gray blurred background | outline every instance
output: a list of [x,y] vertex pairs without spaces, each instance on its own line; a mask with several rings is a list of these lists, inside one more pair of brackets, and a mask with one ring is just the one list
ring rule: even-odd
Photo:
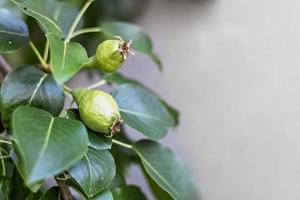
[[[300,0],[294,0],[141,0],[95,0],[96,5],[91,8],[87,26],[97,26],[99,22],[94,19],[131,21],[142,27],[153,38],[155,50],[160,56],[164,66],[163,73],[160,73],[154,63],[145,56],[139,54],[128,61],[121,71],[128,76],[139,80],[157,92],[172,105],[180,110],[181,114],[180,126],[161,142],[166,144],[187,161],[204,200],[300,200],[300,122],[300,52]],[[143,176],[135,166],[130,172],[131,177],[128,183],[137,183],[146,186],[141,177]],[[89,80],[84,72],[71,82],[70,86],[87,85],[97,80]],[[80,4],[83,0],[71,0]],[[18,55],[10,60],[15,61]],[[134,134],[136,138],[142,134]],[[33,22],[29,17],[28,22]]]
[[141,80],[159,93],[181,111],[181,124],[174,134],[170,134],[165,142],[187,160],[205,200],[300,200],[300,122],[300,53],[300,1],[296,0],[279,1],[275,0],[237,0],[191,1],[151,0],[137,23],[154,38],[155,48],[162,58],[165,68],[161,75],[153,64],[146,58],[138,56],[124,68],[126,74]]

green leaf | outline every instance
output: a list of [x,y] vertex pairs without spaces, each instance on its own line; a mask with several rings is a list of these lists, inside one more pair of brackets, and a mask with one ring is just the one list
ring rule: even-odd
[[0,199],[3,200],[10,200],[10,196],[13,186],[13,182],[11,178],[5,177],[0,177]]
[[26,200],[40,200],[40,199],[43,194],[41,191],[39,191],[35,193],[31,193],[27,196]]
[[26,106],[20,106],[14,111],[12,119],[13,137],[15,142],[14,149],[19,159],[15,161],[18,166],[19,173],[20,173],[26,184],[29,184],[57,174],[67,169],[82,158],[86,154],[88,140],[86,130],[83,124],[79,121],[53,117],[48,113],[37,108]]
[[143,193],[140,189],[139,187],[132,185],[127,185],[129,186],[125,186],[118,188],[117,188],[112,191],[113,193],[114,200],[145,200],[147,199]]
[[[57,18],[58,23],[62,30],[64,34],[66,37],[71,27],[74,20],[77,16],[79,12],[79,10],[73,5],[69,3],[65,2],[59,2],[58,5],[58,7],[55,13],[55,18]],[[83,21],[81,18],[81,20],[77,27],[76,26],[76,30],[80,29],[83,25]]]
[[128,78],[119,73],[115,72],[117,73],[107,73],[102,75],[102,78],[107,81],[107,82],[112,83],[119,85],[130,83],[137,84],[141,86],[142,86],[142,84],[135,80],[131,79]]
[[[45,3],[48,9],[48,10],[53,11],[53,17],[57,22],[58,25],[62,31],[64,36],[68,36],[67,35],[74,20],[78,14],[79,12],[78,8],[74,5],[68,2],[63,2],[55,0],[45,0]],[[80,22],[76,28],[76,30],[81,28],[83,25],[83,19],[81,19]]]
[[152,42],[149,36],[139,28],[139,27],[132,24],[120,22],[114,22],[110,23],[106,23],[101,26],[103,33],[109,37],[113,38],[115,36],[121,36],[125,41],[129,41],[131,38],[133,42],[133,48],[138,51],[147,55],[157,64],[160,70],[162,69],[162,65],[161,62],[156,54],[154,53],[153,48]]
[[71,187],[73,189],[84,199],[88,199],[87,195],[85,193],[80,186],[74,179],[70,178],[68,178],[65,182],[67,186]]
[[49,189],[40,199],[41,200],[58,200],[61,198],[58,198],[62,195],[60,195],[60,191],[58,187],[53,187]]
[[143,170],[144,173],[149,186],[150,187],[153,194],[156,198],[158,200],[162,199],[165,200],[173,200],[173,198],[164,190],[144,171],[146,170]]
[[100,150],[111,149],[112,145],[112,141],[111,139],[101,135],[99,137],[99,132],[98,134],[90,130],[88,130],[89,142],[89,147],[93,147],[92,148]]
[[55,116],[59,115],[64,106],[64,99],[65,99],[63,90],[59,87],[51,75],[46,74],[39,69],[33,66],[24,66],[16,69],[7,75],[4,80],[1,86],[1,114],[2,120],[5,126],[8,127],[10,126],[11,115],[15,108],[21,105],[25,105],[37,107],[46,110],[51,114]]
[[13,2],[26,14],[36,19],[42,26],[46,33],[53,33],[59,35],[57,36],[62,36],[62,32],[56,21],[54,19],[50,13],[46,8],[44,1],[30,0],[10,0]]
[[91,148],[89,148],[88,152],[81,161],[72,166],[69,173],[75,181],[79,184],[86,195],[90,198],[92,197],[106,188],[107,188],[112,181],[116,173],[116,168],[114,160],[112,156],[108,150],[98,150]]
[[164,106],[165,106],[168,111],[172,116],[174,120],[176,127],[179,123],[179,120],[180,114],[178,110],[169,104],[164,100],[163,99],[159,99]]
[[185,163],[169,149],[156,142],[147,140],[141,140],[133,145],[134,149],[140,158],[145,170],[152,179],[162,188],[166,191],[176,200],[198,200],[199,198],[198,193],[193,180],[189,171]]
[[114,200],[112,193],[110,190],[105,190],[100,193],[89,199],[90,200]]
[[117,166],[116,171],[116,173],[114,178],[112,182],[110,183],[109,188],[109,189],[113,189],[126,185],[126,181],[125,178],[120,169],[119,170]]
[[[14,175],[12,179],[13,183],[13,186],[12,191],[10,197],[12,199],[26,199],[26,198],[30,193],[30,192],[29,188],[27,188],[22,179],[20,175],[17,170],[16,168],[15,171]],[[11,154],[15,153],[12,150]],[[36,190],[35,192],[37,192]]]
[[179,118],[180,114],[175,108],[170,105],[165,101],[158,96],[160,95],[158,95],[148,88],[136,80],[130,79],[124,76],[119,73],[113,73],[111,74],[104,74],[102,78],[108,82],[117,84],[118,85],[127,84],[125,83],[130,83],[138,85],[142,87],[146,90],[151,93],[159,99],[173,117],[174,121],[175,121],[175,125],[178,125],[179,123]]
[[[112,145],[112,139],[110,138],[105,137],[103,134],[97,133],[91,130],[87,127],[86,128],[88,132],[89,142],[88,146],[99,150],[111,149]],[[81,118],[80,120],[78,109],[69,109],[67,112],[68,118],[81,121]]]
[[24,162],[21,162],[21,157],[19,156],[18,158],[18,155],[21,155],[21,152],[15,141],[13,139],[12,144],[13,148],[11,152],[11,157],[14,162],[19,173],[18,172],[18,176],[14,177],[15,178],[14,182],[16,182],[17,187],[12,188],[14,189],[13,195],[14,195],[18,196],[13,198],[18,199],[24,199],[20,197],[25,197],[27,193],[27,188],[30,189],[31,192],[36,193],[40,189],[44,182],[44,180],[32,182],[33,183],[25,183],[25,186],[24,184],[22,179],[21,181],[21,176],[23,180],[23,174],[20,173],[23,171],[24,171]]
[[18,18],[12,14],[9,10],[0,8],[0,13],[0,53],[8,53],[16,51],[16,50],[25,45],[29,42],[29,34],[27,26],[24,21]]
[[50,44],[51,60],[51,64],[53,72],[54,77],[59,83],[63,83],[67,81],[77,73],[83,66],[83,65],[89,61],[89,59],[85,50],[79,43],[68,43],[57,36],[58,35],[52,34],[48,34],[46,35],[49,40]]
[[120,108],[122,118],[124,119],[125,123],[141,132],[149,138],[155,140],[161,139],[166,136],[168,130],[172,127],[174,127],[175,123],[172,117],[168,111],[162,103],[153,94],[142,87],[138,85],[134,84],[122,84],[112,93],[118,103]]

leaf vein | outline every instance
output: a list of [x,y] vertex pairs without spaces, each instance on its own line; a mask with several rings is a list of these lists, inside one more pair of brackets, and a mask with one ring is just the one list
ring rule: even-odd
[[65,63],[66,56],[67,46],[66,42],[64,42],[63,53],[63,57],[61,71],[62,73],[64,71]]
[[168,122],[163,120],[164,119],[156,118],[155,116],[151,116],[146,114],[138,113],[139,112],[131,111],[126,109],[120,108],[119,110],[122,112],[129,114],[140,116],[142,117],[151,119],[157,121],[162,122],[168,124],[169,124]]
[[[158,176],[171,190],[179,199],[180,197],[181,196],[177,193],[176,189],[173,188],[163,176],[163,175],[160,174],[147,160],[141,153],[137,150],[138,155],[141,157],[143,162]],[[162,185],[158,183],[160,186]],[[172,193],[171,195],[173,196]]]
[[31,96],[30,100],[29,100],[27,105],[30,105],[32,102],[39,88],[44,80],[47,76],[47,74],[46,74],[44,75],[43,75],[36,86],[36,87],[33,92]]
[[27,33],[23,33],[10,31],[0,30],[0,33],[4,33],[14,35],[27,37],[29,35]]
[[91,164],[88,157],[87,156],[86,154],[85,156],[84,156],[87,162],[90,175],[89,178],[89,185],[88,190],[89,188],[89,194],[92,190],[92,177],[93,177]]
[[44,143],[42,147],[39,155],[37,159],[36,159],[35,166],[33,171],[35,171],[35,169],[37,166],[36,164],[40,162],[39,161],[42,157],[45,152],[48,145],[51,133],[52,127],[53,127],[54,119],[52,116],[51,119],[46,135]]

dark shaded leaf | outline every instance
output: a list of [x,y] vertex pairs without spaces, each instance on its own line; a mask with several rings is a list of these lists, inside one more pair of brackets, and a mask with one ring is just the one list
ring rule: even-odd
[[29,42],[29,34],[27,26],[24,21],[20,19],[13,15],[12,15],[11,11],[10,11],[6,9],[0,8],[0,53],[8,53],[16,51],[16,50],[25,45]]
[[104,191],[96,195],[92,198],[88,199],[91,200],[114,200],[112,192],[109,190],[104,190]]
[[48,111],[54,116],[58,116],[63,108],[64,106],[64,98],[65,98],[63,90],[59,87],[51,75],[46,74],[39,69],[33,66],[24,66],[16,69],[7,75],[2,83],[1,88],[1,115],[4,126],[9,128],[10,124],[11,115],[15,108],[21,105],[25,105],[37,107]]
[[7,177],[0,177],[0,199],[3,200],[10,200],[10,196],[13,186],[13,182],[11,178]]
[[32,193],[29,195],[28,196],[26,199],[27,200],[40,200],[40,199],[43,194],[43,193],[39,191],[35,193]]
[[144,200],[148,199],[146,197],[140,189],[139,187],[132,185],[127,185],[129,186],[125,186],[118,188],[117,188],[112,191],[113,193],[114,200]]
[[89,148],[88,152],[81,161],[72,166],[69,172],[73,179],[77,182],[88,197],[92,197],[100,192],[109,186],[112,181],[114,177],[116,172],[116,168],[114,160],[112,156],[108,150],[98,150],[91,148]]
[[126,185],[126,181],[124,176],[121,171],[117,168],[116,170],[116,174],[112,182],[111,183],[110,182],[109,189],[114,189],[119,187],[124,186]]
[[59,199],[60,195],[60,191],[58,187],[53,187],[49,189],[40,199],[41,200],[59,200],[60,198]]

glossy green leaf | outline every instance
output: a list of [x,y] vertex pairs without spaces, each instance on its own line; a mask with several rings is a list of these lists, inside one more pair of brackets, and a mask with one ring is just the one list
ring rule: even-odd
[[[12,179],[13,183],[13,187],[12,189],[11,196],[10,194],[11,199],[26,199],[26,197],[30,194],[30,190],[27,188],[22,179],[20,175],[17,170],[18,169],[13,170],[15,171],[14,175]],[[35,193],[38,191],[33,192]]]
[[[56,0],[45,0],[45,3],[49,11],[54,11],[52,14],[53,18],[56,20],[58,25],[62,31],[65,37],[67,35],[74,20],[78,14],[79,12],[78,8],[74,5],[68,2],[64,2]],[[80,22],[76,28],[76,30],[81,28],[83,25],[83,21],[81,18]]]
[[10,126],[11,115],[15,108],[21,105],[25,105],[37,107],[46,110],[54,116],[58,116],[63,108],[64,106],[64,93],[62,89],[57,84],[51,75],[46,74],[39,69],[33,66],[24,66],[16,69],[7,75],[4,80],[1,86],[1,114],[2,120],[5,126],[8,127]]
[[88,130],[89,142],[89,147],[93,147],[92,148],[100,150],[111,149],[112,145],[112,141],[111,139],[106,137],[102,135],[99,136],[99,132],[98,134],[92,131]]
[[139,187],[132,185],[127,185],[129,186],[125,186],[118,188],[117,188],[112,191],[113,193],[114,200],[144,200],[148,199],[146,197],[140,189]]
[[164,100],[163,99],[159,99],[161,102],[166,108],[173,118],[176,126],[179,124],[179,120],[180,114],[178,110],[169,104]]
[[44,180],[37,181],[31,182],[26,182],[25,185],[21,179],[21,176],[23,180],[24,178],[24,177],[22,173],[20,173],[24,171],[24,163],[25,162],[21,161],[21,156],[17,156],[17,155],[21,155],[21,152],[18,146],[14,140],[13,139],[12,144],[13,148],[11,152],[11,157],[14,162],[19,173],[17,174],[20,174],[16,177],[14,178],[17,180],[13,180],[16,182],[17,187],[14,187],[14,191],[16,188],[17,192],[13,192],[13,196],[14,195],[18,196],[13,198],[20,199],[24,199],[21,197],[25,197],[27,193],[26,189],[28,188],[31,192],[35,193],[39,191],[44,182]]
[[67,186],[68,186],[77,192],[82,198],[83,199],[88,199],[87,195],[85,193],[77,182],[72,178],[68,178],[65,182]]
[[62,36],[62,32],[59,26],[54,18],[53,18],[51,14],[47,9],[44,3],[44,1],[38,0],[40,1],[34,0],[10,0],[13,2],[26,14],[36,19],[42,26],[46,33],[53,33],[59,35],[57,36]]
[[39,192],[29,194],[26,199],[27,200],[40,200],[40,199],[43,194],[41,191],[37,191]]
[[89,199],[90,200],[114,200],[112,192],[109,190],[105,190],[100,193]]
[[0,199],[3,200],[10,200],[10,195],[13,187],[13,183],[11,178],[5,177],[0,177]]
[[[86,127],[88,132],[89,142],[88,146],[93,148],[96,149],[100,150],[111,149],[112,145],[112,139],[110,138],[105,137],[103,134],[97,133],[91,130],[87,127]],[[78,109],[69,109],[67,112],[68,118],[70,119],[79,120],[81,121],[81,119],[80,119]]]
[[58,187],[53,187],[49,189],[40,199],[41,200],[60,200],[60,198],[58,198],[62,195],[60,195],[60,191]]
[[81,161],[72,166],[69,173],[76,182],[80,185],[82,189],[88,197],[92,197],[106,188],[107,188],[112,181],[116,173],[116,168],[114,160],[112,156],[108,150],[98,150],[91,148],[89,148],[88,152]]
[[119,170],[117,166],[116,170],[116,174],[112,182],[110,183],[109,188],[109,189],[113,189],[126,185],[126,181],[125,178],[120,169]]
[[82,158],[86,154],[88,141],[86,129],[82,123],[76,120],[65,119],[61,118],[55,118],[45,111],[37,108],[26,106],[20,106],[14,111],[12,119],[13,137],[15,142],[14,149],[17,155],[18,160],[15,161],[18,166],[18,170],[27,185],[29,184],[57,174],[67,169]]
[[10,11],[6,9],[0,8],[0,53],[8,53],[13,52],[21,47],[25,45],[29,42],[29,34],[27,26],[24,21],[20,19],[13,15]]
[[112,83],[119,85],[125,84],[129,83],[138,84],[142,86],[142,84],[135,80],[128,78],[117,72],[115,73],[107,73],[102,75],[102,78],[107,81],[107,82]]
[[176,200],[199,200],[198,193],[191,175],[184,161],[177,156],[169,149],[156,142],[147,140],[141,140],[133,145],[134,149],[140,158],[145,170],[152,179],[162,188],[166,191]]
[[143,170],[145,176],[149,186],[152,192],[156,199],[157,200],[162,200],[160,199],[167,200],[175,200],[164,190],[149,176],[145,170]]
[[175,126],[179,124],[179,119],[180,113],[173,107],[163,100],[156,94],[148,88],[139,82],[135,80],[131,79],[128,78],[119,73],[114,73],[112,74],[104,74],[102,78],[108,82],[110,83],[114,83],[118,85],[129,83],[135,84],[140,86],[147,90],[155,96],[162,102],[169,112],[172,115],[175,122]]
[[122,84],[112,93],[118,103],[120,108],[121,115],[125,122],[125,123],[141,132],[149,138],[155,140],[161,139],[166,136],[167,133],[170,128],[175,126],[175,122],[170,114],[163,104],[159,101],[155,95],[148,91],[144,88],[138,85],[134,84]]
[[129,41],[131,38],[133,42],[133,48],[138,51],[147,55],[158,65],[161,70],[162,66],[161,62],[156,54],[154,53],[153,48],[152,42],[149,36],[144,32],[137,26],[132,24],[119,22],[114,22],[110,23],[106,23],[101,26],[103,33],[112,38],[112,37],[117,36],[121,36],[125,41]]
[[[58,23],[62,30],[66,37],[71,27],[73,22],[77,15],[78,15],[79,11],[75,6],[69,3],[65,2],[59,2],[58,5],[57,12],[55,13],[55,17],[57,17],[57,19]],[[76,30],[80,29],[83,25],[83,21],[81,18],[81,20],[77,27],[76,26]],[[58,12],[58,8],[59,10],[61,12]]]
[[48,38],[50,43],[51,63],[54,78],[60,83],[63,83],[67,81],[75,75],[83,66],[83,65],[89,61],[89,59],[85,50],[79,43],[68,43],[57,36],[58,35],[52,34],[47,34],[47,38]]

